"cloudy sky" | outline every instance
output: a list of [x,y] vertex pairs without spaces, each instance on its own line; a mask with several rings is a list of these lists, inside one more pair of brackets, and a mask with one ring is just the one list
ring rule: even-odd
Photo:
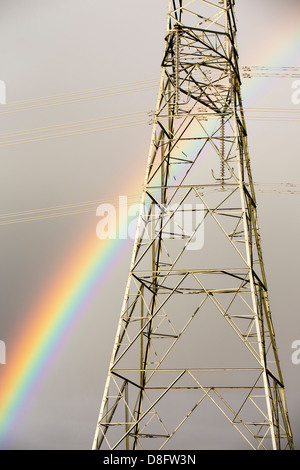
[[[0,315],[0,339],[6,343],[6,365],[0,365],[0,382],[28,322],[41,299],[46,299],[49,287],[78,255],[86,249],[84,243],[96,236],[96,200],[117,204],[119,196],[127,195],[136,203],[142,182],[151,134],[148,113],[155,108],[163,49],[168,0],[113,0],[0,0],[0,79],[6,83],[6,104],[0,107],[1,184],[0,189],[1,310]],[[300,103],[292,100],[297,71],[283,67],[299,67],[299,2],[295,0],[238,0],[236,6],[240,65],[266,67],[266,76],[245,78],[242,89],[248,122],[249,144],[255,183],[260,183],[257,194],[260,224],[271,305],[281,364],[286,386],[289,412],[296,445],[300,446],[300,413],[299,406],[300,366],[292,362],[293,342],[300,339],[300,327],[298,298],[300,165],[298,156]],[[97,294],[73,327],[63,339],[37,384],[29,392],[14,423],[9,445],[12,449],[91,449],[93,437],[128,272],[131,246],[129,241],[100,284]]]

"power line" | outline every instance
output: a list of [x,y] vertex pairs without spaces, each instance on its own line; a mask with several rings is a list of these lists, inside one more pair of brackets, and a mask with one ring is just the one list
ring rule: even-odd
[[[109,87],[105,87],[52,95],[43,97],[27,99],[6,104],[4,108],[0,111],[0,115],[44,108],[52,106],[59,106],[76,102],[98,99],[111,96],[115,96],[123,94],[141,92],[157,88],[158,78],[154,78],[146,80],[124,83]],[[242,69],[244,78],[263,77],[291,77],[295,78],[300,77],[300,67],[279,67],[257,66],[244,66]],[[136,86],[140,88],[131,88]]]
[[[2,115],[24,111],[40,109],[53,106],[59,106],[72,103],[104,98],[126,94],[141,92],[153,89],[157,89],[157,80],[151,80],[131,83],[122,85],[118,85],[110,88],[102,88],[78,92],[74,92],[67,94],[56,95],[21,101],[5,105],[1,111],[0,109],[0,115]],[[133,84],[138,85],[143,85],[143,86],[131,88]],[[21,105],[25,104],[25,106]]]
[[50,126],[39,127],[30,129],[13,131],[6,133],[0,134],[0,138],[20,136],[23,135],[28,135],[36,133],[52,131],[58,130],[66,128],[72,128],[81,126],[84,124],[88,124],[100,122],[114,121],[118,120],[127,119],[133,117],[144,116],[148,113],[145,111],[141,111],[139,112],[131,113],[116,115],[114,115],[98,118],[86,120],[82,120],[68,123],[64,123]]
[[[105,204],[109,203],[117,205],[121,205],[118,198],[109,198],[111,199],[100,200],[82,201],[77,203],[53,206],[37,209],[33,209],[15,212],[0,214],[0,226],[10,225],[18,223],[29,222],[81,214],[92,212],[96,213],[97,207],[101,204]],[[255,183],[256,191],[260,193],[272,194],[300,195],[300,184],[296,183]],[[127,195],[127,201],[137,205],[140,201],[140,194]]]
[[[33,128],[25,130],[17,130],[0,134],[0,145],[1,147],[19,144],[28,143],[82,134],[138,125],[149,123],[149,118],[146,120],[147,110],[139,112],[115,115],[92,119],[41,127]],[[294,121],[296,122],[300,120],[300,111],[293,108],[246,108],[247,120],[280,121]],[[116,124],[108,126],[98,126],[90,128],[84,128],[84,125],[119,121],[126,120],[125,124]],[[144,119],[129,121],[127,120],[136,117],[144,117]],[[54,133],[60,130],[68,131],[63,133]],[[269,112],[273,113],[270,117],[264,115]],[[289,115],[281,116],[280,113],[291,114]],[[25,137],[22,139],[13,139],[15,137],[21,137]],[[43,135],[34,136],[34,134],[40,134],[47,133]],[[47,132],[55,132],[50,134]],[[8,141],[7,138],[12,139]],[[25,138],[29,136],[31,138]]]
[[53,95],[49,95],[42,97],[35,98],[31,98],[26,100],[22,100],[10,103],[5,106],[14,106],[22,104],[55,99],[60,98],[64,98],[69,96],[73,96],[90,93],[115,90],[119,88],[127,88],[133,86],[145,84],[157,83],[159,79],[151,79],[117,84],[109,87],[102,87],[72,92]]
[[300,78],[300,67],[294,66],[244,66],[240,68],[242,69],[242,74],[243,78]]
[[15,140],[0,142],[0,147],[10,146],[18,144],[31,143],[41,141],[77,135],[83,135],[89,133],[97,132],[115,129],[125,128],[139,125],[148,123],[150,119],[142,119],[144,120],[131,121],[123,124],[119,124],[107,126],[98,126],[79,130],[70,132],[49,134],[48,135],[36,137],[28,139],[19,140]]

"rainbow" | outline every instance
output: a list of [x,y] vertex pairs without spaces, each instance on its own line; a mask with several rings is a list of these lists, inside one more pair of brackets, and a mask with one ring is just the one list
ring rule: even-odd
[[21,333],[12,348],[13,352],[9,359],[9,365],[1,370],[0,439],[0,444],[6,438],[14,423],[34,388],[38,389],[38,382],[41,381],[58,355],[60,349],[80,320],[81,316],[87,311],[92,300],[102,287],[105,281],[114,271],[125,253],[124,240],[116,240],[114,244],[109,240],[103,242],[97,239],[93,229],[80,245],[86,247],[78,257],[78,249],[71,250],[71,255],[65,260],[58,276],[55,276],[55,281],[49,284],[36,303],[34,308],[25,317],[26,321],[21,329]]
[[[29,404],[37,392],[39,385],[49,368],[53,365],[68,337],[78,324],[95,296],[104,286],[108,278],[113,275],[123,256],[130,245],[126,240],[112,240],[98,241],[93,227],[80,242],[79,248],[74,246],[53,280],[45,286],[45,290],[35,302],[34,306],[25,316],[25,321],[12,349],[12,354],[9,358],[9,365],[1,366],[1,374],[0,387],[1,392],[0,415],[0,444],[4,448],[13,434],[15,424],[26,411]],[[264,50],[261,57],[255,56],[252,62],[256,64],[262,61],[270,66],[275,65],[286,65],[293,64],[298,56],[299,41],[300,37],[298,25],[295,21],[295,25],[289,24],[289,32],[286,36],[286,40],[282,43],[282,38],[270,46],[269,54]],[[248,105],[253,102],[255,97],[262,96],[270,82],[266,84],[261,80],[251,80],[247,82],[243,89],[243,101]],[[138,184],[131,182],[130,191],[139,192],[141,173],[138,169]],[[127,195],[127,190],[122,193]]]

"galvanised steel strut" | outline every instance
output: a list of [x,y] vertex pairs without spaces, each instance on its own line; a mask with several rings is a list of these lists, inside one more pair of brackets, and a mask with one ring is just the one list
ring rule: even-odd
[[247,132],[243,111],[236,39],[236,26],[233,0],[170,0],[160,86],[138,224],[127,286],[96,430],[93,449],[141,449],[212,448],[293,449],[293,442],[269,305],[267,284],[262,254],[257,215],[257,208],[247,143]]

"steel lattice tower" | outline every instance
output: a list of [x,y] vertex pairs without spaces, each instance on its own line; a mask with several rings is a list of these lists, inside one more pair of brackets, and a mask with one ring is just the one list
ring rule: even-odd
[[[93,449],[153,449],[188,448],[188,438],[193,434],[200,448],[205,448],[210,430],[217,440],[217,431],[226,438],[232,430],[236,440],[230,447],[260,449],[294,449],[268,298],[268,292],[261,247],[254,190],[247,144],[247,134],[241,98],[234,7],[234,0],[170,0],[160,87],[138,225],[129,276],[93,445]],[[213,443],[216,449],[223,445],[220,440]]]

